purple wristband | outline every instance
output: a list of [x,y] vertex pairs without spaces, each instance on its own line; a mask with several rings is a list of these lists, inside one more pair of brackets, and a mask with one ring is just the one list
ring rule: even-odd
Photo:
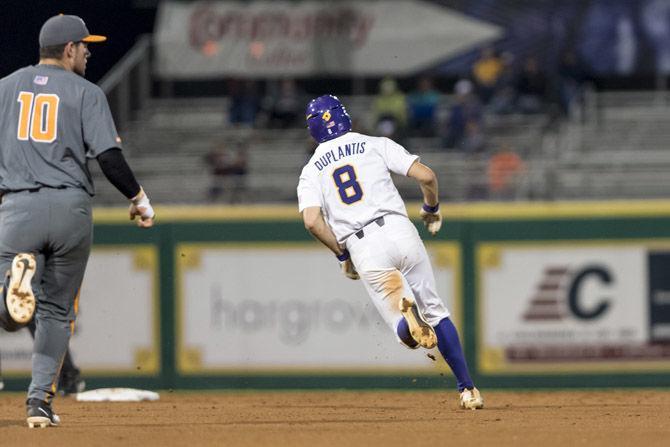
[[341,262],[343,262],[349,259],[350,257],[350,255],[347,249],[344,249],[342,254],[340,255],[336,255],[337,259]]
[[422,208],[425,212],[430,213],[436,213],[439,209],[439,203],[438,203],[434,206],[430,206],[424,203]]

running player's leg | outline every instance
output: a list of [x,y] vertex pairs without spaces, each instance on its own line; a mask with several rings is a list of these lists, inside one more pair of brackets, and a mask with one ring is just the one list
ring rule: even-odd
[[[18,253],[30,253],[36,256],[44,245],[46,238],[46,229],[42,224],[46,218],[46,214],[43,209],[34,209],[32,192],[25,192],[5,194],[0,205],[0,291],[0,326],[6,330],[12,332],[22,328],[26,324],[19,324],[11,317],[7,308],[6,301],[10,284],[10,276],[13,262]],[[32,276],[31,284],[34,297],[38,301],[40,266],[38,262],[36,270]]]
[[366,290],[376,308],[387,325],[395,332],[400,320],[402,319],[399,309],[399,305],[401,300],[405,294],[405,286],[400,273],[396,268],[382,270],[384,269],[358,271]]
[[456,377],[459,391],[470,389],[474,387],[468,368],[457,331],[450,318],[450,313],[437,293],[433,270],[424,245],[415,229],[411,228],[407,232],[413,236],[399,240],[405,246],[403,251],[407,254],[402,267],[402,273],[412,291],[419,309],[428,323],[434,327],[437,338],[437,345],[440,352]]
[[[413,303],[412,294],[406,282],[397,267],[403,256],[394,242],[393,221],[401,218],[388,217],[383,228],[372,224],[364,230],[365,235],[361,238],[354,236],[348,240],[347,244],[354,264],[373,303],[384,320],[402,344],[411,348],[422,346],[428,348],[434,347],[436,343],[436,337],[433,328],[425,322],[414,304],[409,307],[404,306],[409,297],[409,302]],[[405,319],[409,319],[409,327]],[[407,312],[401,313],[401,309]]]
[[36,317],[36,326],[34,347],[32,360],[33,372],[32,381],[29,388],[28,397],[50,402],[57,390],[58,379],[63,361],[67,351],[74,324],[75,315],[74,311],[75,301],[81,281],[86,263],[86,258],[82,258],[82,249],[87,247],[82,247],[63,256],[55,255],[47,259],[43,279],[45,298],[40,303]]
[[[67,395],[82,392],[85,388],[85,383],[81,376],[81,372],[74,362],[69,347],[63,360],[58,383],[58,390],[59,394]],[[34,340],[36,328],[34,319],[28,326],[29,329]]]
[[65,354],[71,333],[71,324],[64,318],[55,318],[39,308],[36,317],[37,322],[32,359],[32,380],[28,392],[28,398],[47,402],[51,402],[57,390],[57,383],[63,358]]
[[42,278],[43,296],[37,311],[34,349],[32,358],[33,376],[28,392],[28,398],[50,402],[56,392],[59,373],[67,350],[75,319],[75,304],[82,281],[91,246],[91,221],[90,198],[81,190],[62,190],[60,191],[45,191],[44,195],[52,195],[49,201],[51,231],[50,252],[46,259]]
[[405,293],[405,286],[402,276],[394,265],[394,248],[386,239],[380,229],[372,224],[370,230],[366,232],[364,237],[360,239],[353,235],[347,242],[347,247],[364,286],[373,303],[387,325],[396,333],[397,326],[402,317],[399,310],[399,303]]

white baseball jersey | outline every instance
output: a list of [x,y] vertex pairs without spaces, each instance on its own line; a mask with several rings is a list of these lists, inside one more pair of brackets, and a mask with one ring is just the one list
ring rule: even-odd
[[309,207],[321,207],[327,222],[340,243],[344,243],[348,237],[379,217],[390,214],[407,215],[404,203],[392,181],[391,172],[405,176],[411,166],[419,157],[408,153],[402,146],[385,137],[375,137],[353,132],[349,132],[341,136],[320,144],[316,149],[314,154],[302,170],[297,190],[300,212]]
[[[370,136],[350,132],[319,145],[314,154],[302,171],[297,191],[300,212],[309,207],[320,207],[328,224],[340,243],[350,251],[351,258],[375,306],[394,333],[401,318],[397,304],[403,296],[413,297],[427,322],[434,326],[450,314],[438,295],[429,258],[416,229],[407,216],[405,205],[392,181],[390,173],[405,175],[418,156],[409,154],[403,147],[387,138]],[[371,223],[383,215],[385,220],[383,226]],[[364,227],[364,236],[352,236]]]

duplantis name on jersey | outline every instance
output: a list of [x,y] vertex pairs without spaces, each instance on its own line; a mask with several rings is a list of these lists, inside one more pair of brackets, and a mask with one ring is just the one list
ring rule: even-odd
[[366,142],[355,142],[341,146],[336,149],[331,149],[314,162],[314,166],[320,171],[322,170],[331,163],[336,162],[345,157],[358,154],[363,154],[365,151],[365,146]]

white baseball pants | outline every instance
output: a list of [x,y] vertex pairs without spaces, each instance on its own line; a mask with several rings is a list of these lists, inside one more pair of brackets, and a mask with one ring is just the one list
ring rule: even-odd
[[385,321],[395,333],[398,323],[402,317],[398,305],[402,297],[413,297],[425,320],[432,326],[436,326],[441,320],[451,315],[437,293],[433,271],[424,245],[415,227],[406,216],[390,214],[385,216],[383,227],[373,222],[364,227],[362,238],[352,234],[346,241],[346,246],[350,253],[352,260],[371,299]]

